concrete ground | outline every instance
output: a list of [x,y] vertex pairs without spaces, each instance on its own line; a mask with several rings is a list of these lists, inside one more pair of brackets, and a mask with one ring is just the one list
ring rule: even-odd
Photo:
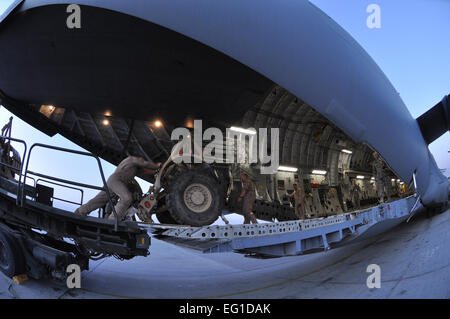
[[[150,256],[136,258],[130,261],[121,261],[111,258],[91,263],[90,270],[82,273],[82,289],[67,289],[64,285],[48,281],[28,280],[20,286],[0,274],[0,298],[269,298],[450,298],[450,250],[448,246],[450,239],[450,210],[429,219],[420,214],[414,217],[409,224],[404,223],[388,232],[361,242],[323,252],[300,256],[266,259],[256,259],[233,253],[205,254],[171,245],[162,241],[153,239]],[[381,268],[381,288],[367,288],[366,281],[369,275],[366,271],[368,264],[378,264]]]

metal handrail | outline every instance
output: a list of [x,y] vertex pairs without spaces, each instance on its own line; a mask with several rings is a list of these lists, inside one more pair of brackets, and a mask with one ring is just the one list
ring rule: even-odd
[[[99,190],[103,190],[105,188],[98,186],[96,186],[88,184],[81,183],[70,181],[52,176],[39,173],[29,170],[26,172],[35,176],[43,178],[47,178],[64,183],[68,183],[72,185]],[[28,176],[27,176],[28,178],[30,177]]]
[[415,192],[417,192],[417,188],[416,173],[416,169],[413,173],[413,180]]
[[70,201],[59,198],[53,196],[53,198],[58,200],[74,204],[81,205],[83,204],[84,192],[81,188],[72,187],[67,185],[61,184],[43,179],[40,178],[35,181],[35,188],[39,183],[40,181],[46,183],[63,187],[75,190],[80,191],[81,194],[80,203]]
[[417,197],[417,198],[414,205],[413,206],[410,211],[409,216],[406,222],[408,223],[410,220],[415,214],[415,209],[419,202],[420,202],[421,198],[420,194],[418,194],[417,186],[416,175],[416,169],[413,173],[413,181],[415,190]]
[[415,209],[418,204],[419,203],[421,198],[420,195],[419,195],[416,200],[414,204],[409,213],[409,215],[406,222],[408,223],[410,220],[415,214]]
[[[19,177],[16,198],[16,204],[19,205],[20,203],[19,199],[19,195],[21,191],[21,181],[23,174],[22,170],[23,172],[24,161],[22,160],[21,162],[20,169],[19,169],[8,164],[4,163],[0,161],[0,165],[2,165],[10,168],[18,172]],[[23,144],[24,148],[23,155],[22,159],[24,159],[27,151],[27,145],[25,141],[20,139],[15,138],[8,136],[0,135],[0,139],[6,139]],[[24,177],[24,185],[25,183],[26,177],[25,179]]]
[[[40,143],[34,143],[30,148],[28,153],[26,167],[25,165],[24,179],[26,179],[28,172],[33,175],[43,178],[49,179],[60,182],[72,185],[93,189],[101,190],[105,192],[110,203],[112,207],[112,211],[115,217],[115,231],[119,230],[118,229],[118,216],[114,206],[111,200],[111,196],[104,175],[101,163],[98,157],[92,153],[74,150],[64,148]],[[95,158],[97,162],[102,180],[103,184],[103,188],[96,186],[74,182],[38,173],[33,172],[28,170],[28,168],[32,151],[36,147],[38,147],[56,150],[58,151],[76,154]],[[20,196],[21,204],[23,204],[25,196],[24,195],[23,188]]]
[[[36,185],[36,179],[30,176],[29,176],[26,178],[33,180],[33,184],[35,188]],[[26,181],[23,182],[26,184]]]

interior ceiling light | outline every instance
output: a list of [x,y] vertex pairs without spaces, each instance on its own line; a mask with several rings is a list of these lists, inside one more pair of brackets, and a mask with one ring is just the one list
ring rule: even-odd
[[295,172],[299,171],[298,170],[297,168],[293,167],[283,166],[279,166],[278,169],[280,171]]
[[186,121],[186,127],[189,128],[193,129],[194,127],[194,120],[193,122],[192,118],[187,118]]
[[312,174],[324,175],[327,174],[327,171],[323,170],[314,170],[313,169]]
[[341,151],[348,154],[352,154],[352,151],[346,149],[342,149]]
[[234,126],[230,127],[230,130],[233,131],[246,134],[255,135],[256,133],[257,132],[253,129],[246,129],[238,127],[235,127]]
[[364,179],[364,177],[365,176],[359,175],[355,177],[358,179]]

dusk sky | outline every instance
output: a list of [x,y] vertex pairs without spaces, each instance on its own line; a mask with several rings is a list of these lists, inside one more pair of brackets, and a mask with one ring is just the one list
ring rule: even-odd
[[[397,90],[413,116],[417,117],[439,102],[445,95],[450,93],[450,44],[448,40],[450,29],[450,1],[444,0],[371,0],[310,0],[349,32],[369,54],[384,72]],[[33,169],[45,173],[82,182],[100,185],[100,179],[94,161],[55,153],[52,155],[48,152],[37,152],[33,158]],[[80,148],[59,135],[51,138],[33,128],[15,117],[13,127],[13,136],[27,140],[29,146],[35,142],[46,143],[76,149]],[[431,144],[430,149],[436,160],[439,167],[446,169],[445,175],[450,176],[450,135],[448,132]],[[369,29],[366,24],[366,20],[369,15],[366,11],[367,5],[374,3],[381,7],[381,29]],[[0,110],[0,126],[7,122],[11,115],[3,106]],[[110,175],[115,167],[103,161],[106,176]],[[5,9],[11,0],[0,0],[0,15]],[[91,198],[97,191],[85,193],[85,199]],[[60,196],[69,196],[67,192],[60,190]],[[148,185],[142,182],[145,192]]]

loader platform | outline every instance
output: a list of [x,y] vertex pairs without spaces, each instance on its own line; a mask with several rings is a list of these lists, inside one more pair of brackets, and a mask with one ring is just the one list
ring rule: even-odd
[[[0,269],[10,277],[24,273],[36,279],[48,276],[59,278],[65,278],[66,267],[70,264],[78,264],[81,270],[88,270],[88,260],[114,256],[121,260],[149,254],[150,238],[145,229],[133,222],[123,222],[87,216],[80,216],[65,210],[53,207],[53,199],[65,200],[54,197],[52,187],[44,186],[42,182],[80,190],[83,195],[81,187],[106,191],[109,195],[100,160],[93,154],[42,144],[33,144],[27,154],[27,146],[25,141],[2,135],[0,138],[2,154],[1,166],[4,174],[0,175]],[[42,148],[92,157],[97,161],[104,187],[93,186],[42,174],[28,169],[32,151],[37,148]],[[26,165],[21,161],[17,151],[11,146],[11,142],[22,145],[24,149],[21,159],[26,159]]]
[[360,210],[333,216],[303,220],[297,220],[256,224],[195,227],[176,225],[141,225],[150,229],[155,237],[176,245],[201,251],[205,253],[211,253],[234,252],[276,257],[298,255],[325,250],[355,241],[362,238],[380,233],[405,221],[413,215],[419,207],[417,198],[413,195],[408,197]]

